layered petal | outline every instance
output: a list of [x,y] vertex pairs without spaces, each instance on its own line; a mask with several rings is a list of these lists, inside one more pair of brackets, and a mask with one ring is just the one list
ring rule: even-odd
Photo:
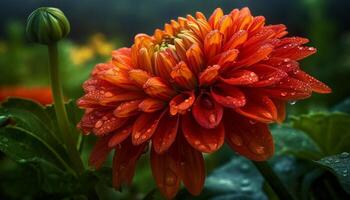
[[185,137],[188,143],[194,148],[201,152],[209,153],[214,152],[219,149],[222,145],[224,141],[224,139],[225,131],[222,123],[219,124],[216,128],[208,129],[205,128],[199,125],[190,113],[187,114],[182,117],[182,130]]
[[229,111],[225,113],[224,123],[225,125],[226,141],[233,150],[249,159],[256,161],[262,161],[266,160],[272,156],[274,152],[274,148],[273,139],[269,130],[266,124],[258,122],[252,123],[247,119],[236,114],[233,111],[229,112]]

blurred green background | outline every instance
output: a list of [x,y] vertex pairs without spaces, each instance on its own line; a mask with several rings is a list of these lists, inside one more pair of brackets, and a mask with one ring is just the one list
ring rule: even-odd
[[[288,27],[289,35],[308,37],[311,41],[310,45],[318,48],[318,53],[304,60],[301,65],[303,69],[327,84],[333,89],[333,93],[328,95],[315,95],[311,98],[289,106],[289,114],[299,114],[328,109],[350,96],[350,85],[348,81],[350,77],[350,19],[348,15],[350,8],[350,1],[346,0],[226,0],[195,0],[191,1],[187,0],[88,0],[81,1],[62,0],[0,0],[0,89],[16,86],[25,87],[48,86],[47,52],[45,47],[27,42],[25,35],[25,24],[27,16],[35,9],[42,6],[52,6],[60,8],[66,15],[71,23],[71,33],[68,38],[60,43],[60,59],[64,88],[66,97],[75,99],[81,96],[82,92],[81,85],[88,77],[95,64],[110,59],[110,53],[113,49],[132,45],[134,35],[141,32],[151,34],[155,28],[159,28],[171,19],[200,11],[209,16],[215,8],[220,7],[229,12],[233,9],[248,6],[254,15],[262,15],[266,17],[268,24],[276,24],[283,23]],[[140,191],[148,191],[155,186],[144,181],[150,178],[149,168],[147,167],[144,174],[140,174],[135,178],[136,186]],[[221,163],[226,161],[231,153],[221,153],[215,158],[209,159],[207,167],[209,171]],[[142,160],[139,168],[144,169],[147,164],[147,160]]]

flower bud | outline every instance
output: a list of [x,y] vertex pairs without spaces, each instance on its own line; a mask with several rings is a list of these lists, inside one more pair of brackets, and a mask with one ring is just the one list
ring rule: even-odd
[[26,31],[28,39],[33,42],[37,42],[41,44],[46,44],[46,45],[54,43],[60,40],[68,35],[70,31],[70,25],[68,20],[62,11],[56,8],[50,7],[42,7],[37,9],[31,13],[27,20],[27,24]]

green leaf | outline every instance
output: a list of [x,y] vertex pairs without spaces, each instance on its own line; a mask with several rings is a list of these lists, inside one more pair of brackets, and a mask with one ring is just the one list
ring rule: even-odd
[[44,141],[32,133],[19,127],[6,127],[0,129],[0,150],[15,160],[19,162],[23,162],[31,160],[36,158],[40,158],[63,168],[66,164],[64,160],[59,156],[57,152],[53,149]]
[[[314,113],[306,115],[302,115],[299,117],[292,117],[292,126],[303,131],[307,134],[317,143],[321,150],[323,156],[327,156],[341,153],[350,149],[350,131],[349,127],[350,121],[350,115],[342,113]],[[320,159],[321,157],[317,158]]]
[[350,193],[350,154],[347,152],[343,152],[343,153],[326,157],[321,159],[321,160],[316,161],[316,163],[329,170],[337,177],[343,188],[349,195]]
[[200,196],[196,197],[192,196],[186,192],[180,193],[177,197],[177,199],[192,199],[199,200],[203,199],[218,200],[243,199],[258,200],[263,200],[268,198],[263,191],[263,183],[264,179],[260,175],[259,173],[250,161],[240,156],[235,156],[230,162],[215,170],[214,170],[212,174],[207,177],[205,184],[204,189]]
[[332,108],[333,112],[334,111],[344,112],[350,114],[350,98],[345,99],[344,101],[337,105]]
[[321,151],[315,142],[306,134],[302,131],[288,127],[284,126],[274,126],[271,130],[275,143],[275,156],[291,154],[297,157],[307,159],[313,159],[321,157]]

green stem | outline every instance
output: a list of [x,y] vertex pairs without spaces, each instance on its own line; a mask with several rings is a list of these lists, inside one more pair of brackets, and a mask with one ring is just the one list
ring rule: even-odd
[[254,161],[252,161],[256,167],[265,179],[272,189],[281,200],[294,200],[294,197],[290,194],[288,190],[283,183],[275,173],[268,163],[265,161],[260,162]]
[[51,87],[54,100],[54,106],[59,127],[61,135],[61,139],[66,146],[70,159],[72,162],[77,173],[82,172],[83,168],[83,164],[79,153],[75,145],[72,133],[72,128],[69,123],[65,105],[64,103],[64,99],[59,77],[58,53],[57,42],[52,44],[48,45],[49,58],[49,62],[50,68],[49,66],[50,75]]

